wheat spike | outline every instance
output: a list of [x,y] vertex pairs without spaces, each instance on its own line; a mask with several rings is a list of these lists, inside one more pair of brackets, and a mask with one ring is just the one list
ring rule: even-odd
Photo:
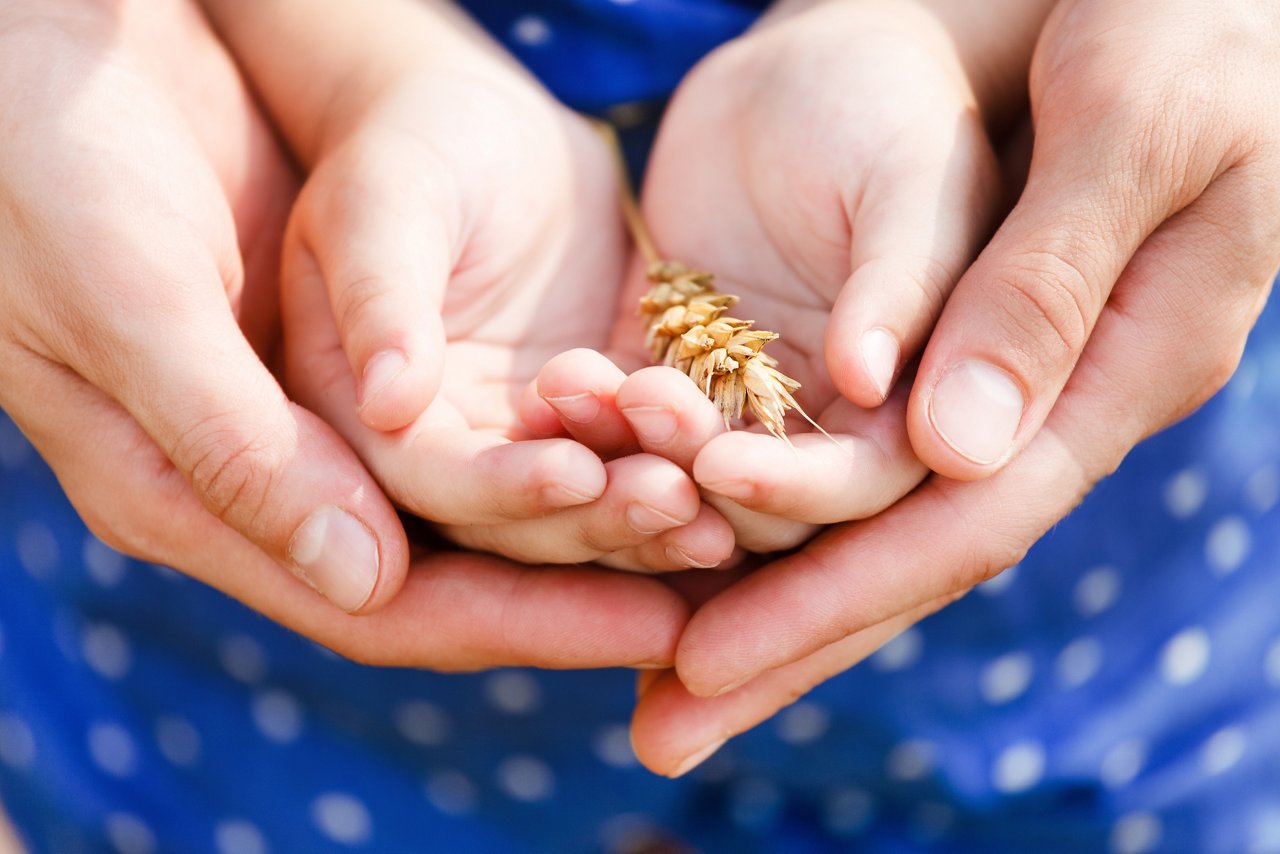
[[652,286],[640,300],[639,311],[647,326],[646,342],[655,363],[674,367],[687,375],[719,409],[727,427],[748,409],[771,434],[787,442],[784,414],[792,408],[824,434],[823,430],[807,415],[793,396],[801,384],[778,370],[776,360],[762,350],[767,343],[780,337],[775,332],[753,329],[753,322],[725,315],[739,301],[737,296],[716,292],[713,274],[688,267],[681,262],[662,258],[640,215],[616,133],[608,123],[596,122],[597,128],[611,145],[618,165],[623,210],[631,235],[648,264],[647,277]]

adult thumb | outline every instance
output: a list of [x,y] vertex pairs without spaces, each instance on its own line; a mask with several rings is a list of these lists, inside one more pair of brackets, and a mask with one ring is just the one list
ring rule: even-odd
[[1034,437],[1065,386],[1120,275],[1140,245],[1179,204],[1173,181],[1153,181],[1144,173],[1141,154],[1054,128],[1050,139],[1039,138],[1024,194],[988,246],[961,278],[946,305],[924,353],[908,409],[908,429],[915,452],[934,471],[952,478],[978,479],[998,471]]
[[219,287],[189,289],[172,289],[186,295],[128,327],[97,337],[96,345],[68,354],[71,367],[114,397],[156,442],[211,512],[346,612],[369,612],[386,603],[398,591],[407,570],[408,548],[404,531],[391,505],[350,448],[321,419],[290,402],[240,332]]

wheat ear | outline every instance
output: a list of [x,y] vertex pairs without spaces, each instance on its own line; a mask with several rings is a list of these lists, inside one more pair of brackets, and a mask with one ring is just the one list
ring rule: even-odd
[[647,326],[646,342],[655,363],[674,367],[687,375],[718,408],[727,426],[747,408],[771,434],[789,443],[785,427],[785,413],[792,408],[823,434],[827,434],[802,408],[793,395],[802,385],[777,369],[777,360],[762,351],[767,343],[779,337],[777,333],[752,328],[754,322],[726,315],[727,310],[738,302],[738,297],[715,291],[713,274],[690,268],[680,262],[662,258],[641,216],[616,131],[608,123],[596,122],[597,129],[611,145],[618,168],[622,208],[631,236],[645,260],[651,288],[640,300],[639,312]]

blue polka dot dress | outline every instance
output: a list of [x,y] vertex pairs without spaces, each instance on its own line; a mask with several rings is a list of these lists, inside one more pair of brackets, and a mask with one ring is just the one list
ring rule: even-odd
[[[637,766],[626,735],[634,680],[626,670],[571,673],[506,670],[463,676],[368,668],[345,661],[171,570],[126,559],[99,542],[78,520],[50,472],[9,420],[0,420],[0,799],[31,852],[575,852],[1168,852],[1280,852],[1280,306],[1271,301],[1230,384],[1197,414],[1144,444],[1015,568],[894,639],[860,667],[828,682],[679,781],[660,780]],[[474,2],[476,15],[575,107],[658,101],[699,55],[743,29],[761,4],[706,0],[567,0],[539,3]]]

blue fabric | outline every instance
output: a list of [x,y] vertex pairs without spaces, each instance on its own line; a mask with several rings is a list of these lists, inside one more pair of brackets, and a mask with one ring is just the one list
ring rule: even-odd
[[[1229,386],[1192,418],[1144,444],[1016,568],[895,639],[861,667],[829,682],[769,723],[734,741],[686,780],[659,780],[638,767],[626,741],[633,680],[629,672],[556,673],[512,670],[465,676],[367,668],[344,661],[173,571],[124,559],[87,533],[42,462],[9,421],[0,417],[0,797],[33,852],[549,851],[641,851],[647,845],[747,852],[1280,851],[1280,332],[1280,306],[1271,301]],[[751,5],[725,2],[565,2],[543,4],[515,50],[579,107],[661,96],[697,54],[747,25]],[[506,38],[531,4],[475,2],[484,23]],[[616,50],[623,55],[615,75],[603,57]],[[588,74],[572,57],[596,56]]]

